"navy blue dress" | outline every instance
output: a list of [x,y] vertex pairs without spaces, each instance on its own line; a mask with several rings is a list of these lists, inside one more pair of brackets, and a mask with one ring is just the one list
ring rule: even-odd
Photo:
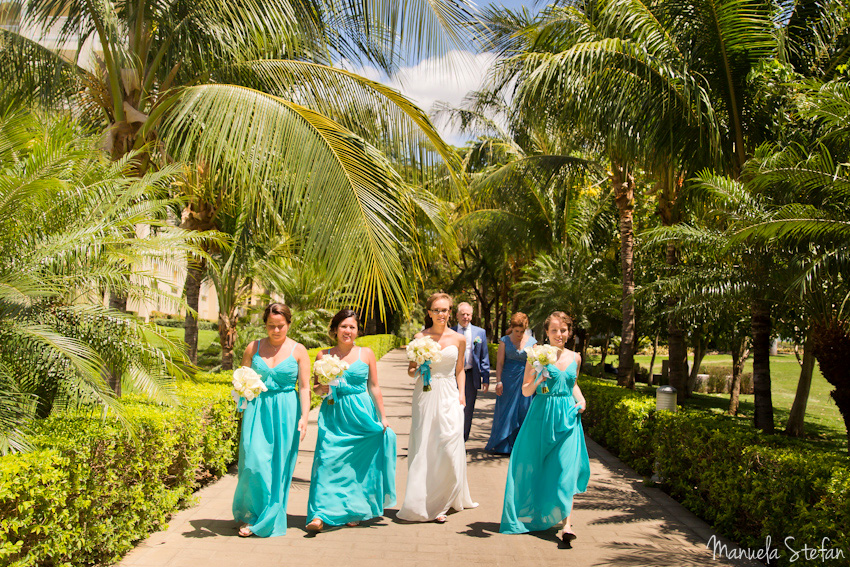
[[[530,406],[533,398],[523,396],[521,390],[527,359],[525,352],[516,349],[509,336],[504,336],[500,340],[504,345],[505,353],[501,376],[503,391],[502,395],[497,397],[490,438],[486,446],[485,450],[495,453],[504,454],[510,454],[517,436]],[[524,348],[532,347],[537,341],[530,336]]]

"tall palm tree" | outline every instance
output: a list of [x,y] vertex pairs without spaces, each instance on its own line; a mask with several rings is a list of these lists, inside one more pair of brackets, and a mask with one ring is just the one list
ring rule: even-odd
[[[643,2],[636,0],[596,0],[557,10],[553,14],[568,23],[559,27],[568,34],[568,48],[554,52],[532,52],[516,55],[514,65],[521,66],[527,79],[521,82],[519,101],[527,100],[529,105],[558,105],[565,117],[605,126],[606,137],[627,145],[657,180],[662,200],[661,216],[671,223],[678,222],[679,216],[668,211],[680,202],[679,189],[697,171],[708,166],[737,180],[745,162],[766,135],[764,124],[754,120],[754,101],[747,78],[753,68],[778,52],[772,6],[758,0],[685,1]],[[755,301],[753,307],[754,334],[758,336],[756,352],[757,425],[766,430],[773,429],[769,369],[763,342],[765,326],[757,324],[770,316],[763,303]],[[671,379],[683,394],[686,378],[683,361],[686,353],[679,325],[670,319]],[[678,261],[674,243],[669,243],[667,257],[672,269]]]
[[[208,229],[222,205],[242,200],[237,195],[247,191],[259,210],[300,203],[306,209],[301,223],[304,253],[327,263],[330,278],[353,287],[361,301],[385,294],[393,304],[405,296],[403,273],[396,259],[396,235],[387,235],[405,223],[401,195],[406,189],[389,163],[368,140],[417,168],[439,158],[454,168],[454,157],[422,111],[395,90],[331,65],[338,58],[375,65],[389,72],[397,67],[403,54],[440,54],[461,41],[459,24],[469,16],[463,3],[453,0],[355,4],[333,0],[275,0],[263,3],[246,0],[232,2],[167,0],[17,0],[14,4],[30,27],[46,32],[58,29],[59,43],[93,44],[96,60],[89,67],[80,57],[87,50],[74,48],[72,57],[49,50],[11,29],[0,30],[0,74],[11,79],[4,86],[5,98],[35,95],[43,102],[72,110],[103,130],[105,145],[115,159],[155,141],[153,157],[202,164],[214,181],[215,199],[193,194],[183,215],[185,228]],[[323,255],[330,234],[341,227],[362,245],[351,255]],[[200,286],[199,264],[192,264],[189,285]],[[377,116],[381,138],[373,138]]]

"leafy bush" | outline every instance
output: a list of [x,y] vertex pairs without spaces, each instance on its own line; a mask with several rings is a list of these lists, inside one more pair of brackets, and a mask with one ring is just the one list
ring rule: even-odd
[[784,548],[784,537],[796,537],[794,548],[820,546],[824,537],[831,538],[826,547],[845,550],[845,560],[831,561],[830,565],[848,565],[847,554],[850,538],[845,526],[850,525],[850,460],[845,455],[820,448],[811,442],[761,434],[748,423],[728,416],[695,411],[655,412],[653,398],[598,380],[585,378],[580,384],[589,406],[582,418],[589,434],[642,474],[649,475],[655,462],[669,493],[727,537],[748,548],[763,548],[768,534],[779,547],[780,564],[790,564],[791,552]]
[[33,442],[38,448],[28,453],[9,455],[0,459],[0,564],[17,566],[106,564],[113,562],[131,548],[134,542],[163,527],[169,515],[204,481],[224,473],[236,457],[236,425],[228,375],[201,375],[194,384],[183,380],[178,385],[179,407],[161,406],[134,396],[125,397],[126,414],[135,426],[132,436],[121,423],[80,413],[57,415],[38,423]]
[[[703,393],[722,393],[727,394],[731,392],[732,374],[732,367],[719,365],[705,365],[700,367],[700,373],[709,375],[708,383],[703,387],[696,388],[695,391]],[[752,372],[744,372],[741,376],[741,386],[740,393],[747,395],[753,394]]]
[[[176,315],[166,318],[152,318],[151,322],[161,327],[178,328],[184,328],[185,320],[183,316]],[[217,322],[202,319],[198,321],[198,326],[199,330],[218,330],[218,326]]]

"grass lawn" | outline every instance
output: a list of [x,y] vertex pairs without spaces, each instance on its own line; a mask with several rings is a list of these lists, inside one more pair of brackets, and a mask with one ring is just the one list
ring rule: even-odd
[[[203,352],[211,343],[218,343],[219,339],[218,332],[214,330],[199,330],[198,343],[198,352]],[[165,331],[170,338],[182,340],[184,336],[184,328],[160,327],[161,330]]]
[[[806,412],[805,423],[806,436],[821,440],[830,445],[834,444],[840,449],[846,450],[847,436],[843,419],[829,393],[834,389],[822,375],[816,363]],[[779,432],[784,429],[795,395],[801,369],[794,354],[781,354],[776,356],[771,356],[771,374],[772,396],[776,428]],[[693,398],[686,403],[686,407],[700,407],[717,411],[728,411],[729,394],[694,394]],[[723,365],[731,368],[732,363],[730,355],[707,355],[703,361],[703,365]],[[746,419],[751,419],[753,414],[753,395],[741,395],[740,411]],[[634,360],[647,369],[651,359],[651,355],[636,355]],[[660,374],[662,357],[656,357],[654,372]],[[752,357],[746,363],[744,372],[752,372]],[[617,366],[617,356],[609,356],[606,360]]]

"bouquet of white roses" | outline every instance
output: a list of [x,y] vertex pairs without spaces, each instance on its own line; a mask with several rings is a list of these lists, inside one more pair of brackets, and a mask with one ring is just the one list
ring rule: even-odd
[[423,376],[423,392],[431,391],[431,377],[430,368],[431,364],[442,360],[442,354],[440,345],[430,337],[422,337],[412,341],[407,345],[406,350],[408,359],[417,365],[417,374]]
[[[546,378],[550,377],[546,367],[547,365],[556,363],[560,354],[557,348],[551,345],[536,345],[524,349],[529,361],[539,376],[542,375]],[[548,393],[548,388],[544,383],[541,389],[541,393]]]
[[262,377],[249,367],[242,366],[234,371],[232,380],[233,388],[231,392],[231,396],[237,404],[237,410],[241,411],[247,408],[247,403],[255,398],[262,392],[267,391],[267,386],[262,382]]
[[349,363],[343,361],[335,355],[325,354],[321,359],[317,360],[314,364],[313,370],[321,384],[329,385],[331,389],[328,402],[329,406],[334,404],[334,387],[339,385],[339,380],[349,367]]

